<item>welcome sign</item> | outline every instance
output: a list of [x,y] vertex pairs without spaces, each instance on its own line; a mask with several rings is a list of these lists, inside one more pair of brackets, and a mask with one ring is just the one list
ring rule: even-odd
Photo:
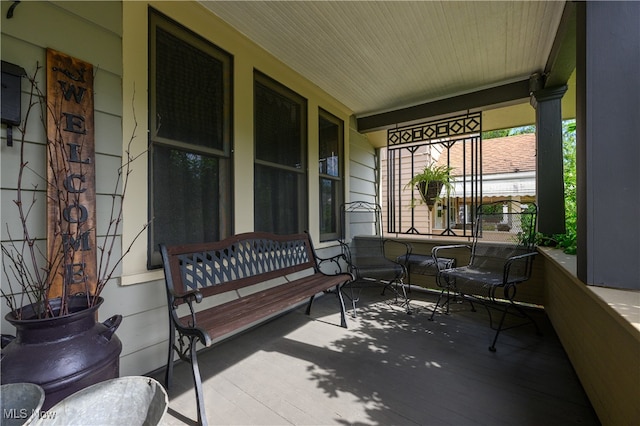
[[47,94],[47,199],[48,260],[52,269],[49,274],[50,284],[48,297],[52,298],[80,293],[94,294],[97,281],[95,159],[93,69],[92,65],[51,49],[47,49],[47,70],[46,74]]

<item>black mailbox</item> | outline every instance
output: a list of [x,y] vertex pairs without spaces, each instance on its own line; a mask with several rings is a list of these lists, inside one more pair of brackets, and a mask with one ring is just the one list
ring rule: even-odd
[[21,120],[21,80],[25,72],[23,68],[7,62],[1,61],[1,122],[7,125],[7,142],[8,146],[12,146],[12,126],[16,126],[20,124]]

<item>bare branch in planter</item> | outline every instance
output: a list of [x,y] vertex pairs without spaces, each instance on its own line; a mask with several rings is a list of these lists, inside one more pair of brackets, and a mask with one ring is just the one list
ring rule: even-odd
[[[23,176],[28,163],[25,159],[25,146],[27,127],[33,109],[44,104],[44,97],[37,89],[36,77],[41,68],[38,64],[32,77],[28,77],[31,87],[29,94],[29,100],[25,114],[25,118],[17,128],[20,132],[20,163],[17,183],[16,198],[14,202],[18,211],[18,217],[21,224],[22,234],[21,240],[15,240],[11,237],[7,224],[7,230],[9,237],[9,242],[2,245],[3,261],[3,270],[10,288],[10,295],[2,290],[2,295],[11,309],[21,318],[21,307],[25,305],[25,296],[29,304],[42,303],[42,316],[47,316],[50,312],[50,308],[44,295],[48,289],[48,278],[51,267],[46,256],[38,250],[35,244],[36,240],[31,234],[28,225],[28,219],[36,202],[35,193],[31,202],[26,209],[22,199],[23,189]],[[16,291],[10,282],[17,281],[20,287],[20,301],[16,300]],[[19,248],[16,241],[23,242]]]
[[[149,226],[149,222],[145,223],[135,236],[121,255],[111,266],[110,262],[116,239],[119,232],[123,216],[123,202],[127,192],[129,177],[132,171],[131,166],[134,161],[142,156],[146,151],[142,152],[132,157],[131,149],[136,133],[138,125],[135,112],[135,106],[132,99],[132,112],[134,123],[134,127],[126,148],[125,153],[126,158],[123,165],[118,170],[118,175],[112,196],[111,209],[111,218],[106,235],[110,241],[105,240],[104,246],[98,248],[100,252],[98,275],[98,281],[95,298],[100,294],[126,256],[131,250],[134,244]],[[118,187],[122,181],[122,193],[118,196]],[[116,202],[119,198],[119,205],[116,213]],[[102,263],[106,255],[106,264]],[[134,89],[134,99],[135,97],[135,87]]]
[[[36,78],[42,67],[37,63],[35,74],[26,77],[30,84],[29,101],[23,122],[16,128],[21,132],[20,163],[14,203],[21,228],[21,236],[16,239],[10,234],[9,224],[6,224],[9,241],[2,243],[2,272],[7,279],[7,285],[1,290],[1,295],[17,319],[22,319],[22,307],[33,305],[37,318],[67,315],[69,299],[77,294],[70,294],[63,276],[62,294],[60,308],[55,311],[51,308],[49,291],[54,274],[64,273],[62,266],[73,262],[76,252],[81,249],[79,242],[87,228],[81,230],[79,226],[61,227],[64,209],[79,204],[78,191],[61,191],[59,184],[69,170],[65,163],[70,153],[63,149],[61,155],[49,155],[46,164],[47,172],[44,177],[37,171],[30,168],[25,153],[27,126],[35,109],[40,108],[40,119],[46,129],[46,117],[52,112],[52,106],[48,104],[44,93],[40,90]],[[96,280],[91,289],[85,281],[85,295],[88,308],[97,304],[102,291],[135,243],[148,227],[147,222],[117,259],[112,258],[120,233],[123,217],[123,202],[127,189],[133,161],[141,157],[145,152],[132,156],[131,149],[137,129],[134,110],[135,125],[126,149],[123,164],[118,168],[116,182],[112,197],[112,204],[106,233],[101,244],[96,243],[96,253],[100,253]],[[58,204],[53,216],[46,214],[48,221],[56,227],[52,238],[56,241],[47,241],[48,255],[39,247],[38,242],[45,242],[33,236],[29,226],[29,215],[42,212],[35,209],[37,193],[44,193],[46,199]],[[32,201],[24,201],[24,176],[26,171],[30,171],[45,183],[44,191],[34,184]],[[49,152],[64,144],[61,132],[62,124],[58,119],[55,123],[54,137],[46,139],[46,148]],[[96,233],[95,225],[88,231]],[[75,173],[83,175],[83,168]],[[118,190],[122,184],[122,193]]]

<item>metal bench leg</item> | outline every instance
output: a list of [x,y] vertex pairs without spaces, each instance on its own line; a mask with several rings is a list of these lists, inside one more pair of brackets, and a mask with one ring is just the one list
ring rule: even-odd
[[169,322],[171,323],[169,324],[170,334],[169,339],[167,364],[165,374],[165,387],[168,391],[172,383],[173,369],[174,354],[175,334],[175,329],[172,322],[170,317]]
[[197,420],[199,425],[204,426],[208,425],[206,417],[201,378],[198,365],[196,352],[197,344],[197,337],[190,337],[190,360],[191,362],[197,402]]
[[309,316],[311,311],[311,307],[315,297],[315,295],[314,295],[310,297],[305,313],[308,317]]

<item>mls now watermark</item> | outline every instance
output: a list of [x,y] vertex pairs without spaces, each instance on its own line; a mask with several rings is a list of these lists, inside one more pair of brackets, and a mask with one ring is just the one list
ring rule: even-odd
[[11,409],[3,409],[3,419],[27,419],[33,416],[34,418],[36,417],[40,419],[55,419],[55,412],[24,409],[13,408]]

